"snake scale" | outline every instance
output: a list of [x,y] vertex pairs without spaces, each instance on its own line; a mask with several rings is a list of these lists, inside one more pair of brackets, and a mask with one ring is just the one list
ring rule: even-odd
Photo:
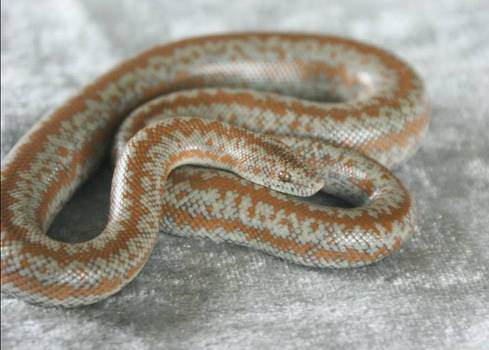
[[[159,230],[189,237],[200,237],[246,245],[299,264],[317,267],[357,267],[380,260],[399,248],[412,234],[416,226],[416,210],[405,187],[387,168],[396,168],[417,150],[428,123],[429,106],[421,79],[405,62],[381,49],[346,38],[308,34],[268,33],[238,33],[191,38],[153,48],[123,62],[90,84],[36,124],[15,146],[3,160],[1,175],[1,281],[2,291],[36,304],[71,306],[90,304],[114,294],[135,277],[147,260],[156,242]],[[106,157],[112,143],[117,160],[113,178],[109,218],[104,231],[91,240],[79,243],[59,242],[45,234],[51,222],[76,189]],[[321,190],[352,202],[353,208],[328,207],[302,199]]]

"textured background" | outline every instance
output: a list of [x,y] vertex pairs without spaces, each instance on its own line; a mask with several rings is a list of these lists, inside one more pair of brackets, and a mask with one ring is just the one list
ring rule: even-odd
[[[66,349],[71,347],[117,349],[194,348],[227,349],[250,348],[285,349],[331,348],[340,349],[489,349],[489,209],[489,1],[340,1],[335,4],[324,1],[265,1],[261,0],[219,1],[132,1],[68,0],[30,1],[2,1],[1,76],[2,157],[36,120],[92,79],[126,57],[158,43],[198,34],[253,29],[310,31],[346,35],[385,47],[411,62],[425,80],[433,108],[430,130],[419,153],[396,173],[412,192],[419,209],[419,232],[396,254],[373,266],[354,270],[322,271],[296,266],[246,248],[162,235],[152,256],[140,275],[120,293],[96,305],[75,310],[47,309],[32,306],[2,294],[1,311],[2,348]],[[93,181],[83,187],[56,220],[50,235],[88,237],[101,229],[106,219],[111,170],[104,166]]]

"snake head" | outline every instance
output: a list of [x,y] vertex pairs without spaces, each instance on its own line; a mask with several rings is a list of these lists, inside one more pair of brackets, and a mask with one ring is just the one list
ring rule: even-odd
[[317,170],[310,164],[304,161],[301,156],[290,147],[273,137],[258,135],[253,141],[252,150],[244,157],[245,161],[244,167],[247,171],[240,173],[240,175],[253,182],[277,191],[297,196],[304,197],[310,196],[321,190],[324,185],[324,181]]

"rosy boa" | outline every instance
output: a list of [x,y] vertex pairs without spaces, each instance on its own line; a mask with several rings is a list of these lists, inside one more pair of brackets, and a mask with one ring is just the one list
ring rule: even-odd
[[[411,68],[398,58],[376,47],[343,38],[306,34],[243,33],[194,38],[156,47],[127,60],[96,80],[36,124],[17,144],[3,161],[1,177],[1,290],[30,302],[51,305],[73,306],[93,303],[115,293],[135,277],[147,260],[157,240],[159,229],[179,235],[206,238],[249,246],[299,264],[320,267],[355,267],[378,261],[399,248],[416,228],[416,210],[405,187],[386,167],[397,167],[416,151],[428,124],[429,108],[421,80]],[[106,229],[97,237],[82,243],[59,242],[46,235],[50,223],[75,190],[104,158],[115,131],[125,119],[115,142],[115,154],[119,157],[113,180],[110,213]],[[310,195],[323,187],[324,191],[349,200],[354,208],[340,208],[318,205],[297,197]],[[207,169],[183,164],[198,164],[222,169]]]

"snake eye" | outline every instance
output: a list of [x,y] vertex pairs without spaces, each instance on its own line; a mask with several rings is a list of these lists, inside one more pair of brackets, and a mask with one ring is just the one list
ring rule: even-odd
[[286,171],[283,170],[278,173],[278,178],[283,182],[290,182],[291,180],[291,174]]

